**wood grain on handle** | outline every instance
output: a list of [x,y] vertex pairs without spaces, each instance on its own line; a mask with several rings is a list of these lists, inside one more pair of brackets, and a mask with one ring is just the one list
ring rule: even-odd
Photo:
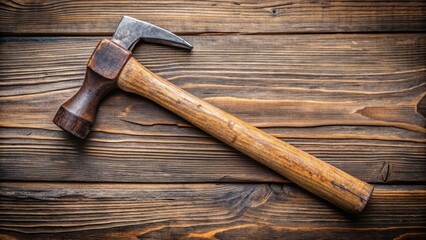
[[185,119],[204,131],[279,173],[304,188],[343,209],[352,213],[358,213],[362,211],[369,199],[373,190],[372,186],[328,164],[305,152],[266,133],[198,98],[158,76],[147,69],[132,56],[123,69],[118,80],[118,86],[125,91],[135,93],[150,99]]

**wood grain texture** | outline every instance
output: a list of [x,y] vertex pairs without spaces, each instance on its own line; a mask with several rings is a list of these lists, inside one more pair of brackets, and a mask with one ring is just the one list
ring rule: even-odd
[[348,236],[359,239],[415,239],[425,236],[426,213],[424,210],[426,198],[426,185],[410,186],[401,185],[393,186],[377,186],[370,203],[363,214],[357,217],[345,215],[339,210],[292,185],[262,184],[73,184],[45,183],[12,183],[1,183],[0,192],[0,238],[5,239],[210,239],[245,239],[249,234],[251,239],[297,239],[316,238],[320,236],[324,239],[347,239]]
[[[187,37],[196,48],[191,54],[171,48],[152,45],[142,45],[135,50],[135,57],[151,70],[195,95],[292,144],[368,182],[384,182],[425,181],[425,118],[420,113],[425,94],[426,34],[362,34],[356,35],[325,34],[319,35],[226,36],[217,37],[201,36]],[[84,75],[85,64],[100,38],[2,38],[0,47],[1,85],[0,93],[1,155],[0,178],[12,180],[146,182],[260,181],[284,182],[280,177],[204,134],[158,106],[142,98],[116,91],[101,104],[94,130],[85,143],[74,140],[51,122],[57,108],[81,86]]]
[[295,0],[289,1],[285,0],[265,1],[258,0],[236,1],[137,1],[111,1],[107,0],[97,1],[41,1],[12,0],[0,2],[0,24],[2,33],[13,34],[52,34],[91,35],[95,34],[110,35],[114,32],[120,16],[127,15],[147,21],[177,33],[194,34],[265,33],[324,32],[365,32],[424,31],[426,27],[425,1],[371,1]]
[[[314,0],[276,1],[136,1],[0,0],[0,93],[0,181],[0,202],[0,239],[171,239],[267,239],[426,239],[426,185],[426,172],[425,99],[426,65],[426,1],[318,1]],[[366,181],[387,184],[378,185],[370,203],[359,218],[351,218],[338,209],[290,184],[280,184],[287,181],[197,130],[186,122],[144,98],[115,91],[101,105],[94,131],[85,143],[70,137],[51,122],[57,108],[81,87],[87,61],[100,38],[87,36],[112,36],[120,17],[125,14],[145,20],[182,35],[196,46],[193,53],[152,45],[138,45],[134,55],[149,69],[195,95],[292,144]],[[12,180],[41,182],[7,182]],[[198,184],[176,184],[194,181]]]

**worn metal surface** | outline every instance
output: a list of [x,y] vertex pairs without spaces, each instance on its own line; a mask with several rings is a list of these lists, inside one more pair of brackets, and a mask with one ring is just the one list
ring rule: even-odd
[[136,44],[141,40],[148,42],[172,46],[186,49],[190,50],[193,48],[192,45],[180,37],[164,29],[144,21],[139,20],[128,16],[123,16],[111,40],[117,43],[126,49],[132,51]]

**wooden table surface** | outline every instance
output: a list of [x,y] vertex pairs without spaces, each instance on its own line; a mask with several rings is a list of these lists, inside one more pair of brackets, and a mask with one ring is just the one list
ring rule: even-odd
[[[426,239],[426,1],[255,1],[39,1],[3,0],[0,4],[0,112],[0,239],[324,239]],[[134,51],[135,57],[151,70],[197,96],[361,179],[372,183],[376,189],[364,212],[358,216],[351,216],[305,191],[252,160],[219,142],[147,99],[116,90],[102,103],[92,133],[86,141],[77,140],[55,126],[51,121],[58,107],[78,90],[82,82],[87,60],[99,40],[111,36],[123,14],[147,21],[177,33],[195,46],[191,53],[168,47],[141,43]]]

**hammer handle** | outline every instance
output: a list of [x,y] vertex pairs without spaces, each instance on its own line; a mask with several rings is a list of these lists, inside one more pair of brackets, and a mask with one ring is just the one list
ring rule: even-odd
[[228,113],[198,98],[148,70],[135,59],[131,57],[124,67],[118,78],[118,86],[123,90],[141,95],[157,103],[178,115],[209,134],[263,164],[302,187],[343,209],[352,213],[358,213],[362,211],[374,190],[372,186],[295,147],[272,136]]

